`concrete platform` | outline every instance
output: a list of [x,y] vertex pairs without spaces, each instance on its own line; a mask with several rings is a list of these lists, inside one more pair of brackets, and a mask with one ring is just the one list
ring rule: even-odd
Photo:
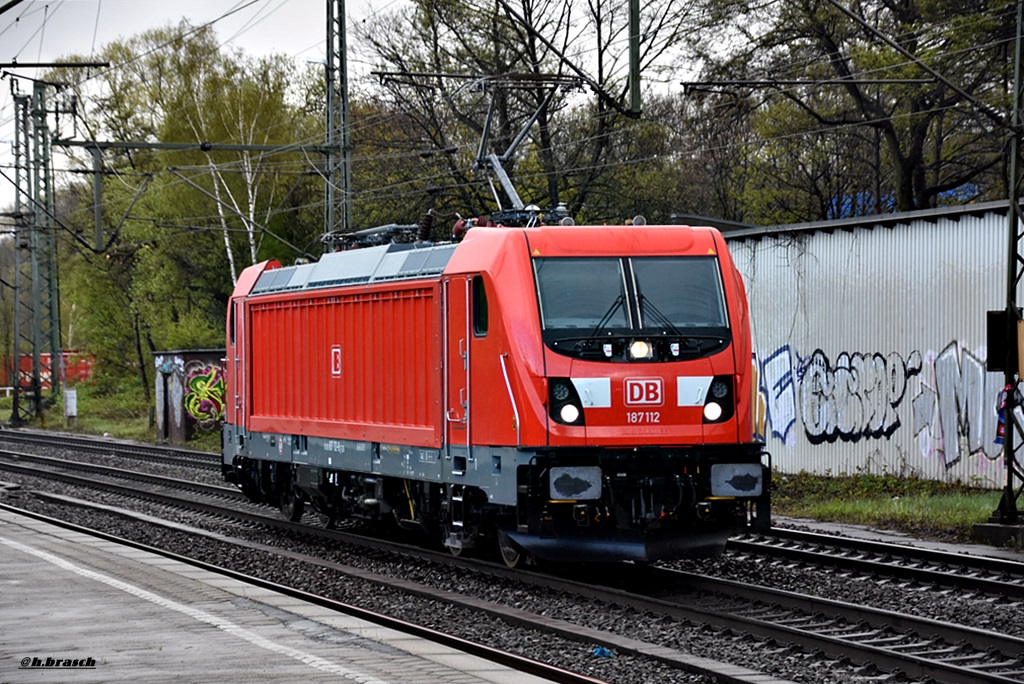
[[168,682],[358,682],[362,684],[473,684],[484,682],[507,684],[544,681],[447,647],[158,556],[9,513],[0,510],[0,682]]

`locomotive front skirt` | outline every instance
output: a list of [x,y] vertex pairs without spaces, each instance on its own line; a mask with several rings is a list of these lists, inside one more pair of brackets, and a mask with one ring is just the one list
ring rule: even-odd
[[227,324],[227,418],[224,430],[224,474],[254,501],[272,504],[297,521],[309,505],[330,525],[347,516],[385,521],[431,533],[455,553],[494,541],[510,566],[529,556],[551,560],[649,560],[717,555],[736,527],[768,524],[770,471],[763,448],[753,437],[753,366],[746,293],[721,235],[714,229],[673,226],[474,228],[458,244],[396,243],[326,254],[316,263],[284,267],[273,260],[245,269],[231,298]]

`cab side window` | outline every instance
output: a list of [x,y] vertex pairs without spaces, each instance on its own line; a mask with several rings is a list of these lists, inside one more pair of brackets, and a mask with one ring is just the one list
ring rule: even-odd
[[482,276],[474,276],[472,283],[472,311],[474,335],[477,337],[486,337],[488,330],[488,304],[486,291]]

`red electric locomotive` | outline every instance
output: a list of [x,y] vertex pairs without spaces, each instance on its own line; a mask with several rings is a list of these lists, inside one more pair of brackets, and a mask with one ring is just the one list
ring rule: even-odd
[[308,504],[331,523],[348,516],[390,520],[434,534],[455,553],[494,538],[509,566],[530,555],[549,560],[648,560],[715,555],[738,525],[768,525],[770,470],[752,428],[754,387],[746,292],[723,239],[716,229],[673,226],[474,227],[457,244],[393,243],[329,253],[315,263],[283,267],[271,260],[244,271],[230,300],[227,329],[227,417],[224,433],[224,474],[253,500],[277,505],[295,521]]

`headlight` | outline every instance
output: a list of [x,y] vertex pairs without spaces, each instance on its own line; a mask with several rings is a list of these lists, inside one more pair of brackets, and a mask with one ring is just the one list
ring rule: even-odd
[[648,359],[652,357],[653,353],[653,348],[651,344],[644,340],[634,340],[629,347],[629,354],[632,359]]
[[703,411],[703,419],[705,423],[718,423],[732,418],[735,412],[734,381],[733,376],[721,375],[713,378],[708,390]]
[[585,424],[582,402],[575,387],[569,378],[549,378],[549,395],[548,408],[551,417],[555,422],[566,425],[580,426]]
[[704,408],[703,414],[706,420],[710,422],[715,422],[721,418],[723,410],[721,405],[713,401],[706,404]]
[[559,402],[566,401],[570,395],[570,386],[563,382],[557,382],[552,384],[552,395],[555,400]]
[[580,411],[574,404],[567,404],[561,407],[559,414],[564,423],[574,423],[580,418]]

